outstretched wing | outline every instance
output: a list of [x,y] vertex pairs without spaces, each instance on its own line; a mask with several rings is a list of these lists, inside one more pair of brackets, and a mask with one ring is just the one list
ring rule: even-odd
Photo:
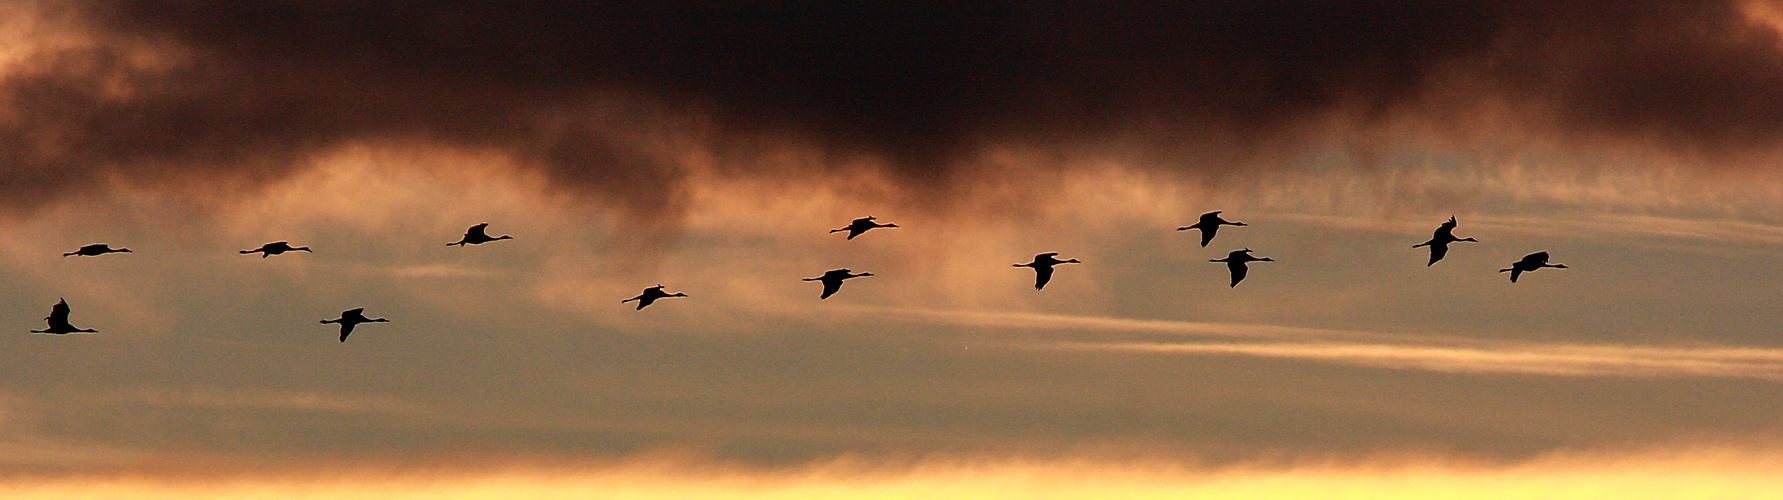
[[1036,276],[1036,282],[1035,287],[1037,290],[1042,289],[1049,282],[1052,277],[1054,270],[1052,267],[1042,266],[1035,266]]
[[345,342],[356,326],[357,323],[346,321],[341,321],[340,324],[341,325],[339,341],[341,342]]
[[819,299],[826,299],[837,292],[842,284],[842,281],[838,279],[825,279],[821,281],[825,287]]
[[1231,275],[1231,282],[1229,287],[1234,287],[1246,277],[1248,271],[1248,267],[1244,262],[1238,261],[1227,262]]
[[487,238],[486,227],[490,224],[486,223],[481,223],[471,227],[467,231],[467,236],[473,236],[479,238]]
[[1513,283],[1517,282],[1517,280],[1521,273],[1523,272],[1521,268],[1513,267],[1510,272],[1510,281]]
[[1445,257],[1448,250],[1448,244],[1446,243],[1433,243],[1429,245],[1430,249],[1430,258],[1427,264],[1427,267],[1432,265]]
[[1202,247],[1206,247],[1215,236],[1218,228],[1217,224],[1213,225],[1202,226],[1200,229],[1202,233],[1202,238],[1200,243]]

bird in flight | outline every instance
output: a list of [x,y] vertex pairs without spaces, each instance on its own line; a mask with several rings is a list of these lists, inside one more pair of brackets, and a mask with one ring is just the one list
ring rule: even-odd
[[512,239],[512,237],[506,234],[496,237],[491,237],[486,233],[486,229],[489,223],[482,223],[469,228],[464,236],[460,241],[449,243],[446,246],[459,246],[479,244],[500,240]]
[[1441,224],[1439,228],[1435,230],[1430,240],[1411,247],[1416,248],[1426,246],[1430,247],[1430,258],[1427,267],[1444,258],[1447,252],[1449,243],[1464,241],[1469,242],[1478,242],[1473,237],[1463,238],[1457,238],[1451,233],[1458,223],[1452,215],[1447,221]]
[[264,244],[258,248],[251,250],[243,250],[239,252],[243,254],[262,253],[264,258],[280,254],[291,251],[301,251],[313,253],[311,249],[307,247],[294,247],[290,245],[285,241],[278,241]]
[[1231,275],[1231,282],[1229,287],[1234,287],[1246,277],[1248,270],[1247,262],[1260,261],[1273,262],[1273,259],[1266,257],[1259,258],[1249,254],[1253,251],[1247,248],[1230,252],[1226,259],[1213,259],[1209,262],[1224,262],[1228,265]]
[[1563,264],[1548,264],[1549,255],[1546,251],[1528,254],[1520,260],[1512,264],[1510,268],[1502,269],[1498,272],[1511,272],[1510,281],[1515,283],[1521,273],[1535,271],[1545,267],[1560,268],[1568,268]]
[[111,253],[128,253],[132,251],[126,248],[110,248],[108,244],[90,244],[82,247],[73,252],[63,253],[64,257],[79,255],[80,256],[96,256]]
[[98,333],[92,329],[78,329],[69,323],[70,308],[63,298],[58,303],[52,306],[52,310],[49,316],[45,318],[48,324],[48,328],[44,330],[32,330],[31,333],[39,333],[59,335],[64,335],[72,333]]
[[341,312],[341,318],[329,320],[322,320],[319,322],[323,324],[338,323],[340,326],[340,342],[345,342],[358,324],[370,322],[389,322],[384,318],[366,318],[363,314],[364,308],[356,308]]
[[1060,260],[1056,259],[1058,252],[1050,252],[1036,255],[1031,263],[1023,264],[1013,264],[1014,267],[1029,267],[1034,269],[1036,273],[1036,279],[1035,288],[1038,290],[1042,289],[1050,280],[1054,271],[1053,267],[1058,264],[1073,263],[1082,263],[1076,259]]
[[861,218],[855,219],[847,226],[829,231],[831,233],[847,231],[847,239],[851,240],[863,233],[874,228],[892,228],[899,227],[895,224],[881,224],[874,222],[875,218],[873,215]]
[[663,291],[664,285],[659,285],[645,289],[640,295],[629,299],[623,300],[622,303],[634,301],[638,301],[637,311],[650,305],[658,299],[672,297],[686,297],[687,295],[683,293],[678,293],[670,294]]
[[824,287],[820,299],[826,299],[838,291],[844,280],[854,278],[869,276],[874,276],[870,273],[851,274],[849,269],[844,268],[828,271],[820,277],[812,278],[804,278],[803,281],[821,281]]
[[1206,247],[1210,241],[1214,238],[1220,225],[1245,226],[1248,224],[1241,222],[1228,221],[1221,218],[1220,215],[1223,211],[1213,211],[1201,215],[1197,223],[1189,226],[1180,227],[1176,230],[1181,231],[1192,229],[1198,229],[1202,232],[1201,246]]

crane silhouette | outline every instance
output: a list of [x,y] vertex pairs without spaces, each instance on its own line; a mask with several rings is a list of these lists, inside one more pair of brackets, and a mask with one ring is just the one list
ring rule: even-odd
[[873,215],[861,218],[855,219],[847,226],[829,231],[831,233],[846,231],[848,232],[846,239],[851,240],[863,233],[874,228],[894,228],[899,227],[895,224],[881,224],[874,222],[875,218]]
[[278,242],[267,243],[253,250],[243,250],[239,252],[243,254],[262,253],[264,258],[292,251],[300,251],[314,253],[309,247],[294,247],[290,245],[285,241],[276,241]]
[[496,237],[491,237],[486,233],[486,229],[489,223],[481,223],[469,228],[463,238],[456,242],[448,243],[447,246],[456,246],[475,245],[500,240],[512,239],[512,237],[506,234]]
[[870,273],[851,274],[849,269],[844,268],[828,271],[820,277],[812,278],[804,278],[803,281],[821,281],[824,288],[819,300],[826,299],[837,292],[841,286],[843,281],[847,279],[869,276],[874,276]]
[[366,318],[363,314],[364,308],[356,308],[341,312],[341,318],[329,320],[322,320],[319,322],[323,324],[338,323],[340,326],[340,334],[339,341],[344,343],[358,324],[372,322],[389,322],[384,318]]
[[1240,226],[1247,226],[1242,222],[1226,221],[1220,217],[1221,211],[1213,211],[1201,215],[1197,223],[1189,226],[1180,227],[1176,230],[1181,231],[1192,229],[1200,229],[1202,236],[1200,245],[1205,248],[1216,235],[1219,226],[1223,225]]
[[1037,254],[1032,262],[1025,264],[1013,264],[1014,267],[1029,267],[1034,269],[1036,273],[1035,289],[1040,290],[1049,282],[1053,274],[1055,264],[1081,263],[1078,259],[1056,260],[1057,252]]
[[1545,267],[1560,268],[1568,268],[1563,264],[1548,264],[1549,255],[1546,251],[1529,254],[1520,260],[1512,264],[1510,268],[1502,269],[1498,272],[1511,272],[1510,281],[1515,283],[1521,274],[1525,272],[1532,272]]
[[628,299],[622,301],[622,304],[627,302],[638,301],[639,303],[636,309],[640,310],[650,305],[658,299],[672,297],[686,297],[687,295],[683,293],[678,293],[670,294],[663,291],[664,285],[659,285],[647,288],[638,296]]
[[58,303],[52,306],[52,311],[46,319],[48,326],[46,330],[32,330],[31,333],[39,333],[59,335],[64,335],[72,333],[97,333],[97,330],[89,329],[80,329],[73,326],[69,321],[71,309],[64,299],[59,299]]
[[1224,262],[1227,264],[1231,274],[1231,281],[1229,287],[1234,287],[1245,278],[1248,272],[1248,268],[1247,263],[1257,261],[1273,262],[1273,259],[1266,257],[1259,258],[1251,255],[1252,250],[1246,248],[1230,252],[1226,259],[1213,259],[1209,262]]
[[1440,225],[1434,232],[1430,240],[1411,247],[1416,248],[1426,246],[1430,247],[1430,258],[1427,267],[1444,258],[1448,250],[1448,244],[1455,242],[1478,242],[1473,237],[1463,238],[1457,238],[1451,233],[1458,223],[1452,215],[1448,220]]
[[131,250],[124,248],[110,248],[108,244],[92,244],[81,247],[75,251],[62,254],[64,257],[73,256],[96,256],[111,253],[130,253]]

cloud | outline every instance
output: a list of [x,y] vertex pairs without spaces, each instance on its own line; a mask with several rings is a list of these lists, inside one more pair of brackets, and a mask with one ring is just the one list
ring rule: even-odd
[[[1011,340],[1009,346],[1026,348],[1204,355],[1234,355],[1314,361],[1359,366],[1465,374],[1504,374],[1599,377],[1698,377],[1743,378],[1783,382],[1783,349],[1717,346],[1687,347],[1497,341],[1429,334],[1383,333],[1366,331],[1235,323],[1152,320],[1011,312],[920,310],[843,305],[842,309],[884,318],[992,328],[1022,332],[1074,332],[1090,336],[1067,340]],[[1239,339],[1213,342],[1106,339],[1132,336],[1136,334]]]
[[[1596,238],[1626,240],[1631,237],[1665,239],[1704,244],[1715,244],[1717,249],[1730,245],[1749,245],[1771,247],[1783,245],[1783,226],[1756,222],[1722,219],[1703,219],[1615,213],[1582,213],[1561,217],[1526,215],[1475,215],[1462,222],[1470,230],[1549,237],[1571,237],[1588,236]],[[1296,222],[1344,231],[1423,236],[1433,224],[1408,225],[1403,221],[1376,217],[1319,215],[1300,213],[1268,213],[1271,219]]]
[[1699,349],[1601,345],[1518,345],[1469,347],[1325,343],[1091,343],[1062,343],[1054,347],[1069,349],[1104,349],[1121,351],[1221,355],[1240,355],[1320,361],[1353,365],[1450,373],[1638,377],[1676,377],[1685,376],[1747,378],[1783,383],[1783,350],[1758,348],[1705,348]]
[[380,398],[310,392],[256,390],[252,391],[222,390],[208,387],[188,390],[146,389],[133,393],[108,396],[112,399],[143,403],[154,406],[183,406],[201,408],[245,410],[292,410],[305,412],[376,413],[389,413],[412,414],[424,412],[424,407],[390,398]]
[[1426,339],[1430,337],[1377,333],[1364,331],[1251,324],[1157,320],[1015,312],[931,310],[861,306],[840,306],[836,308],[883,317],[1010,329],[1067,330],[1101,332],[1149,333],[1263,339],[1313,339],[1328,338],[1351,339],[1397,339],[1401,340]]
[[1175,173],[1219,178],[1251,168],[1282,169],[1281,161],[1337,143],[1364,170],[1403,142],[1403,127],[1487,164],[1513,157],[1546,134],[1656,145],[1662,150],[1724,154],[1763,149],[1782,129],[1776,8],[1753,1],[1631,2],[1256,2],[926,5],[872,4],[837,7],[817,2],[620,5],[576,1],[494,6],[472,2],[411,2],[46,0],[17,8],[5,31],[11,47],[0,65],[0,157],[10,209],[27,209],[117,180],[175,190],[188,181],[253,188],[307,167],[306,159],[355,144],[396,141],[496,153],[549,176],[555,189],[605,201],[643,218],[680,216],[687,202],[687,184],[707,173],[743,178],[844,174],[862,168],[882,173],[923,200],[946,200],[951,184],[982,181],[987,154],[1006,144],[1039,151],[1024,168],[1066,168],[1073,156],[1120,157]]

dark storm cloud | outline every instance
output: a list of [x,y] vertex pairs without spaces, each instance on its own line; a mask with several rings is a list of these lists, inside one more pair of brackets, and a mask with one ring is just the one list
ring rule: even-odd
[[[75,3],[70,15],[102,41],[95,46],[34,55],[0,84],[7,119],[0,121],[0,149],[7,204],[26,207],[112,172],[153,182],[171,172],[227,175],[252,180],[279,176],[310,153],[354,140],[407,139],[507,150],[568,186],[648,211],[672,206],[686,166],[648,150],[654,133],[736,158],[784,136],[818,145],[825,153],[884,157],[901,179],[920,185],[949,179],[980,145],[1001,140],[1064,144],[1117,138],[1146,123],[1151,147],[1166,151],[1215,135],[1268,138],[1293,123],[1341,110],[1364,123],[1420,101],[1444,75],[1472,75],[1520,104],[1553,104],[1565,129],[1658,137],[1667,143],[1719,147],[1772,138],[1783,125],[1783,103],[1774,92],[1783,79],[1776,34],[1749,23],[1732,2],[1215,1],[1164,3],[987,3],[966,7],[926,2],[838,7],[826,2],[735,2],[716,7],[668,1],[636,6],[589,2],[262,1],[89,1]],[[160,66],[131,62],[131,47],[167,47],[180,58]]]
[[1577,130],[1646,136],[1677,146],[1721,150],[1750,148],[1783,132],[1783,97],[1774,91],[1783,85],[1783,62],[1778,27],[1758,24],[1741,8],[1763,2],[1690,1],[1682,2],[1594,2],[1577,6],[1531,7],[1516,11],[1530,13],[1503,34],[1499,54],[1488,61],[1486,73],[1518,95],[1548,101],[1557,109],[1563,126]]

